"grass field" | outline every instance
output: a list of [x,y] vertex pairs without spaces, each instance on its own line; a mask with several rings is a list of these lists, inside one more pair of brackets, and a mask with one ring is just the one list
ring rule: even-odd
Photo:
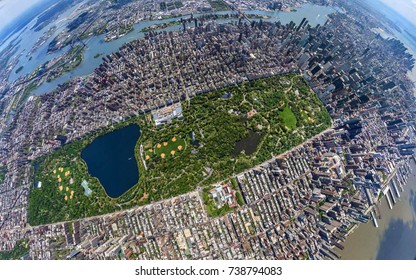
[[283,111],[279,113],[280,118],[281,118],[283,123],[287,128],[291,129],[295,129],[296,127],[297,121],[296,117],[290,107],[285,107]]
[[185,150],[186,146],[186,144],[185,140],[178,138],[174,136],[170,139],[156,144],[150,148],[146,150],[146,160],[152,160],[152,158],[156,157],[160,157],[163,159],[169,158],[169,157],[173,158]]

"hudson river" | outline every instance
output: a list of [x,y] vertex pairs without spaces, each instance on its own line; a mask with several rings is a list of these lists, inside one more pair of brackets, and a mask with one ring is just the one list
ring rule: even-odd
[[362,260],[361,259],[413,260],[416,256],[416,165],[412,159],[410,165],[413,172],[409,176],[407,184],[403,186],[404,190],[399,201],[390,209],[385,197],[382,198],[380,208],[382,219],[378,220],[379,228],[375,227],[371,220],[366,224],[361,224],[347,239],[343,245],[346,247],[343,251],[336,250],[341,253],[342,259]]

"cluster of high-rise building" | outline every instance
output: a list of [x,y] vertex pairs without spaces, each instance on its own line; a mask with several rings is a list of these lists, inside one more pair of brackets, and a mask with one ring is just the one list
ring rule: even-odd
[[[376,146],[362,145],[375,137],[369,124],[377,114],[369,113],[363,124],[362,132],[354,141],[344,142],[349,135],[348,123],[341,123],[310,140],[305,144],[263,164],[235,176],[239,190],[244,200],[244,205],[219,218],[208,218],[199,190],[184,195],[148,205],[98,217],[25,229],[23,236],[29,237],[31,246],[30,258],[71,258],[110,259],[115,258],[138,259],[300,259],[311,258],[315,259],[336,258],[340,255],[333,247],[342,248],[342,243],[355,225],[369,220],[370,212],[377,213],[374,207],[381,192],[394,199],[399,197],[410,171],[407,158],[400,155],[400,143],[413,136],[411,129],[405,128],[401,139],[394,139],[397,129],[387,129],[389,120],[382,121],[377,129],[382,141]],[[22,229],[10,229],[8,238],[22,237]]]
[[[220,24],[213,21],[196,24],[195,28],[174,32],[149,32],[145,38],[126,44],[118,51],[103,58],[103,62],[92,75],[74,79],[52,92],[30,100],[7,127],[0,142],[0,160],[9,168],[0,189],[0,250],[11,249],[19,238],[30,239],[30,257],[35,259],[72,258],[110,259],[114,258],[165,259],[272,259],[337,258],[338,254],[334,247],[342,248],[342,242],[355,225],[378,217],[377,201],[384,193],[392,202],[399,196],[410,172],[409,161],[413,156],[414,108],[413,84],[407,76],[415,61],[400,41],[384,38],[370,30],[381,24],[367,10],[343,0],[340,4],[346,13],[333,13],[325,24],[311,27],[306,19],[298,25],[292,23],[285,25],[258,20],[249,22],[242,18],[232,23]],[[296,71],[303,76],[325,104],[333,119],[332,127],[290,151],[271,160],[234,176],[245,203],[220,218],[208,218],[199,190],[145,206],[96,217],[35,227],[27,225],[26,215],[27,199],[31,185],[31,160],[58,148],[57,132],[64,132],[69,141],[79,139],[89,132],[138,114],[148,112],[215,89],[254,79]]]

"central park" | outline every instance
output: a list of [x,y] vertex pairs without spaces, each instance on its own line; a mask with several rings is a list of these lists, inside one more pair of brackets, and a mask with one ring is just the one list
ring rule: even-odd
[[[35,184],[29,199],[28,220],[31,225],[43,224],[98,215],[146,204],[182,194],[194,190],[197,186],[208,187],[213,184],[222,181],[287,151],[328,128],[331,123],[331,118],[322,103],[303,78],[296,74],[287,74],[251,81],[205,93],[181,102],[183,116],[157,126],[151,114],[143,114],[133,117],[111,126],[91,133],[79,140],[69,143],[36,161],[34,175]],[[107,136],[132,126],[133,136],[127,141],[124,136],[115,142],[120,142],[120,149],[129,150],[121,157],[116,144],[112,146],[102,144],[99,153],[107,155],[99,160],[97,169],[83,155],[87,150]],[[113,193],[109,188],[110,182],[102,176],[102,172],[92,172],[104,166],[106,175],[112,178],[112,188],[122,188]]]

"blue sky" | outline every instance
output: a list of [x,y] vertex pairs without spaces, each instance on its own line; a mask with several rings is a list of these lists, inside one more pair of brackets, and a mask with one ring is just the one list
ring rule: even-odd
[[14,19],[20,15],[29,8],[42,1],[44,0],[0,0],[0,29],[9,23]]
[[[10,22],[29,8],[44,0],[0,0],[0,29]],[[378,0],[383,2],[401,14],[405,17],[416,26],[416,0]]]

